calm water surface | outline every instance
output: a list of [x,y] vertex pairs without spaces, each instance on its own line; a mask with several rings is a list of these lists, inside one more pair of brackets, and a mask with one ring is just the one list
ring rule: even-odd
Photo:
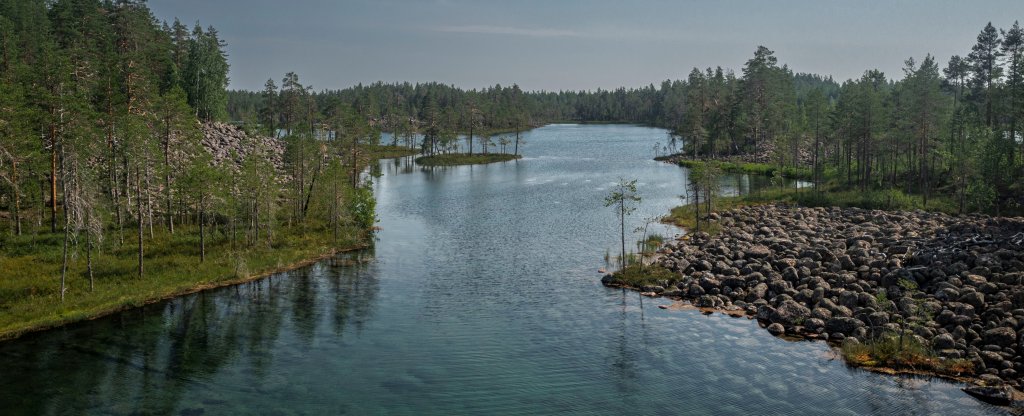
[[[686,177],[683,169],[651,161],[653,142],[666,143],[665,130],[633,126],[553,125],[525,133],[524,159],[499,165],[422,169],[407,159],[382,162],[382,176],[375,182],[381,228],[372,261],[355,267],[326,262],[245,285],[210,291],[0,344],[0,414],[183,414],[668,414],[998,414],[1004,410],[979,403],[960,392],[958,385],[935,380],[881,376],[846,368],[823,343],[789,342],[774,338],[747,319],[657,309],[668,300],[646,299],[642,310],[636,294],[602,287],[598,281],[606,250],[614,252],[618,236],[614,213],[601,202],[618,177],[639,178],[643,202],[631,226],[678,204]],[[747,178],[730,177],[722,181],[732,191],[756,188]]]

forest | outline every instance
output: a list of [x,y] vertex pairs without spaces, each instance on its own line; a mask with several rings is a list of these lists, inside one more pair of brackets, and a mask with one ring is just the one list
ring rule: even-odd
[[[794,72],[765,47],[758,47],[738,73],[722,68],[692,69],[685,78],[631,89],[580,91],[524,91],[516,84],[469,90],[438,83],[376,83],[316,92],[291,71],[278,83],[270,78],[262,91],[229,90],[227,48],[214,27],[157,21],[143,0],[27,0],[0,2],[0,246],[10,269],[24,271],[21,282],[0,292],[0,302],[37,297],[58,299],[93,291],[98,283],[112,285],[107,301],[124,303],[118,277],[169,273],[184,264],[205,263],[210,249],[222,272],[241,276],[256,270],[257,254],[274,251],[294,256],[265,263],[263,268],[309,256],[308,250],[357,245],[374,225],[374,199],[363,171],[376,156],[416,153],[487,152],[493,147],[519,155],[519,141],[491,139],[554,122],[639,123],[667,128],[674,134],[654,153],[675,154],[681,160],[731,160],[805,169],[816,192],[873,192],[913,200],[913,207],[999,214],[1022,212],[1024,150],[1018,121],[1024,113],[1024,32],[1017,23],[1005,30],[986,24],[971,49],[942,65],[931,55],[906,59],[902,75],[866,70],[861,77],[840,83],[827,76]],[[224,133],[242,142],[220,149],[209,137]],[[379,145],[381,131],[393,133],[392,147]],[[49,285],[42,276],[60,275],[60,285]]]
[[[336,134],[327,142],[299,133],[298,120],[285,113],[281,126],[297,131],[293,138],[273,139],[246,132],[219,122],[227,120],[228,63],[225,44],[214,27],[158,21],[143,0],[19,0],[0,2],[0,267],[6,270],[0,289],[0,335],[21,329],[18,325],[49,325],[69,319],[68,314],[90,315],[186,290],[202,283],[250,276],[338,249],[363,246],[375,220],[373,194],[361,172],[375,155],[378,132],[344,105],[321,108]],[[38,303],[66,302],[67,310],[40,307]],[[181,270],[202,264],[203,268],[182,275]]]
[[[581,91],[523,91],[516,85],[467,90],[438,83],[376,83],[339,90],[308,91],[308,111],[302,115],[314,125],[322,109],[343,102],[383,130],[395,132],[396,137],[469,134],[474,128],[487,134],[558,122],[621,122],[646,124],[670,129],[675,134],[660,150],[690,159],[730,159],[749,160],[808,170],[816,189],[843,191],[887,190],[900,197],[913,197],[923,209],[941,198],[945,209],[956,212],[1019,213],[1023,204],[1024,145],[1018,124],[1024,110],[1024,30],[1016,23],[1008,29],[998,29],[990,23],[980,30],[973,48],[943,64],[930,54],[907,58],[901,74],[886,74],[874,69],[865,70],[860,78],[838,82],[827,76],[795,72],[762,45],[737,73],[723,68],[692,69],[685,78],[633,89]],[[233,120],[254,121],[268,127],[287,119],[274,83],[270,79],[264,92],[228,91],[228,115]]]

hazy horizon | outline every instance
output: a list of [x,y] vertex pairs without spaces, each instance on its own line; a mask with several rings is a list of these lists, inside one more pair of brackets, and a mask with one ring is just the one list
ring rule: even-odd
[[634,88],[686,77],[692,68],[722,67],[739,73],[758,45],[764,45],[794,71],[834,77],[839,82],[860,76],[866,69],[881,69],[889,78],[901,79],[903,63],[909,56],[919,60],[930,52],[943,68],[951,55],[966,55],[986,22],[1005,29],[1024,16],[1024,2],[1001,0],[976,4],[951,1],[855,2],[828,1],[632,2],[570,0],[551,4],[535,0],[511,3],[452,0],[414,1],[354,1],[298,0],[286,4],[267,0],[243,1],[151,0],[149,5],[159,20],[171,21],[176,17],[187,25],[215,26],[227,44],[232,89],[260,90],[268,77],[278,82],[286,72],[293,71],[316,90],[337,89],[376,82],[440,82],[468,89],[517,84],[524,90],[582,90]]

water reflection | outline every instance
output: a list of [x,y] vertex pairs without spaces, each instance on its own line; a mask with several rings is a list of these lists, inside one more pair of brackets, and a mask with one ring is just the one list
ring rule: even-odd
[[[39,415],[92,413],[111,414],[188,414],[190,410],[181,406],[189,392],[208,385],[230,365],[247,374],[249,385],[265,383],[274,364],[276,346],[286,325],[298,347],[309,349],[317,342],[323,312],[329,312],[331,334],[340,339],[349,331],[359,332],[363,324],[371,315],[379,287],[376,275],[360,262],[342,261],[347,266],[331,267],[326,262],[302,269],[231,287],[190,295],[45,333],[30,335],[0,346],[0,406],[6,410],[2,413]],[[223,399],[206,398],[193,410],[213,406],[233,406]],[[229,385],[216,388],[247,390],[251,386]],[[330,300],[331,308],[319,307]]]
[[[776,339],[747,320],[658,309],[666,300],[645,299],[642,310],[636,294],[602,287],[595,272],[607,248],[614,251],[619,237],[614,214],[602,204],[608,185],[621,176],[642,178],[643,204],[630,222],[661,214],[679,203],[687,171],[650,160],[651,144],[664,139],[664,130],[630,126],[550,126],[527,133],[526,159],[502,164],[421,169],[409,157],[383,161],[374,185],[382,228],[376,248],[261,280],[185,297],[0,344],[0,410],[1,414],[188,414],[736,414],[963,414],[1000,412],[961,394],[955,384],[879,376],[849,369],[826,357],[827,347],[819,343],[790,343]],[[746,192],[761,186],[749,178],[727,177],[722,187]]]

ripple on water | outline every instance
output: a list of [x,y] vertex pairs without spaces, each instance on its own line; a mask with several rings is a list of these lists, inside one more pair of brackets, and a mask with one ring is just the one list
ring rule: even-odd
[[[183,414],[203,412],[207,414],[655,414],[993,414],[1001,411],[964,396],[953,383],[877,375],[848,369],[838,361],[825,359],[825,344],[780,341],[749,320],[656,308],[666,300],[645,299],[643,310],[635,293],[603,288],[594,270],[607,266],[602,257],[619,249],[615,212],[603,206],[603,196],[620,177],[641,179],[642,203],[626,225],[627,231],[678,204],[687,175],[683,168],[649,161],[652,143],[665,141],[665,130],[634,126],[553,125],[526,133],[525,158],[513,163],[433,169],[406,166],[411,160],[385,161],[375,186],[381,227],[371,263],[353,267],[310,267],[249,285],[210,291],[0,345],[0,409],[28,414]],[[728,192],[757,181],[724,179]]]

